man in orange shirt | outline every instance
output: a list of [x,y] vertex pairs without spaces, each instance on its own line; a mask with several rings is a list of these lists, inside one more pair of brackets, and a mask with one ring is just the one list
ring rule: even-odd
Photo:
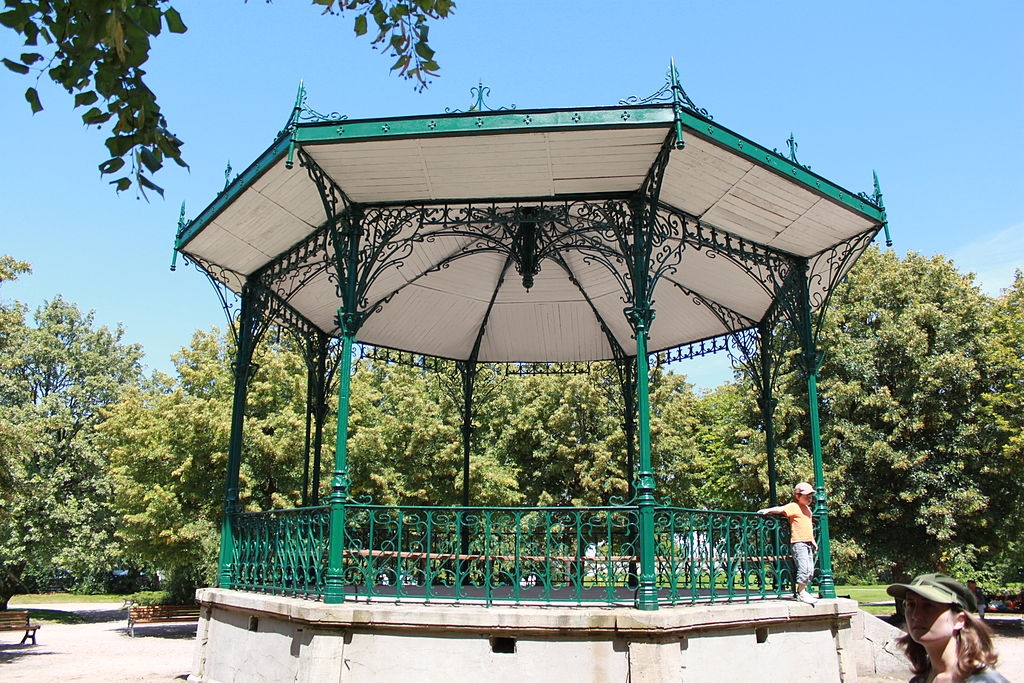
[[794,501],[785,505],[758,510],[757,514],[785,514],[790,524],[791,551],[796,565],[796,599],[814,605],[819,599],[807,592],[806,587],[813,575],[814,567],[814,554],[818,547],[814,539],[811,504],[814,499],[814,488],[808,482],[800,482],[794,488]]

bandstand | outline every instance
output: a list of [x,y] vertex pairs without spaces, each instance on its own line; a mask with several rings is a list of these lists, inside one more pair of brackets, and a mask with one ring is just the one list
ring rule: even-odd
[[[817,675],[792,680],[856,680],[851,601],[835,598],[817,409],[818,327],[832,290],[887,222],[877,182],[871,195],[851,193],[799,164],[792,141],[788,155],[765,148],[720,125],[685,94],[673,65],[661,91],[609,107],[525,110],[488,108],[481,84],[472,108],[431,116],[355,120],[310,111],[301,88],[291,116],[275,142],[191,221],[180,220],[175,250],[205,273],[228,301],[237,296],[235,384],[218,586],[199,591],[203,609],[192,681],[286,680],[702,681],[748,669],[760,680],[791,680],[786,651],[797,648]],[[777,520],[751,514],[670,506],[659,499],[651,462],[648,382],[651,365],[727,350],[755,380],[764,419],[772,500],[777,498],[771,421],[775,378],[792,339],[806,382],[820,551],[818,584],[824,599],[814,607],[792,601],[786,530]],[[615,363],[622,389],[629,495],[600,507],[483,508],[469,500],[475,381],[481,367],[573,372],[599,360]],[[451,507],[382,506],[363,499],[350,487],[346,433],[352,360],[357,351],[379,362],[408,362],[458,375],[463,391],[463,505]],[[238,493],[246,397],[254,349],[270,325],[289,327],[301,337],[309,371],[308,505],[292,510],[241,512]],[[336,384],[338,403],[333,473],[326,502],[319,499],[319,462],[330,394]]]

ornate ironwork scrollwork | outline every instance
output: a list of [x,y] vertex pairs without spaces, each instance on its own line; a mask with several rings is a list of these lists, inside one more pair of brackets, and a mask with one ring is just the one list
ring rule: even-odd
[[658,91],[646,97],[641,97],[634,95],[619,100],[619,104],[625,106],[650,104],[660,102],[664,103],[677,102],[706,119],[713,120],[713,116],[706,109],[698,107],[679,84],[678,72],[673,61],[666,73],[666,81]]
[[[494,108],[487,104],[484,100],[490,93],[490,88],[479,82],[477,86],[470,88],[470,94],[475,98],[475,102],[469,107],[468,112],[501,111],[508,111],[516,109],[516,104]],[[446,108],[445,113],[464,113],[461,109]],[[529,121],[524,122],[529,123]]]
[[651,355],[658,364],[666,364],[714,354],[728,350],[728,338],[724,335],[660,351]]

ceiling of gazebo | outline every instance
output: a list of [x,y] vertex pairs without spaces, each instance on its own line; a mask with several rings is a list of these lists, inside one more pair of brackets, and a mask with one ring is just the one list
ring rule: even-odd
[[[369,313],[356,338],[363,343],[449,358],[488,361],[587,361],[635,353],[622,284],[628,277],[620,260],[595,258],[586,248],[548,251],[529,290],[504,251],[482,248],[487,241],[460,228],[468,216],[486,216],[491,234],[525,207],[539,207],[546,239],[601,223],[595,215],[639,192],[665,148],[668,152],[659,198],[660,221],[683,220],[687,230],[669,235],[652,302],[657,315],[650,331],[649,349],[660,350],[715,337],[763,319],[772,304],[775,284],[762,266],[730,256],[738,246],[778,258],[809,258],[815,302],[833,285],[880,228],[885,217],[875,204],[689,111],[682,117],[683,147],[674,146],[678,113],[665,104],[598,109],[477,112],[429,117],[296,124],[180,233],[176,247],[237,293],[246,278],[259,277],[296,313],[329,334],[338,334],[337,312],[340,304],[329,239],[323,237],[328,218],[314,176],[299,164],[306,157],[368,218],[363,244],[371,244],[386,226],[396,247],[367,287],[362,304]],[[615,250],[612,235],[592,229],[589,238]],[[715,239],[699,243],[685,234],[698,228]]]

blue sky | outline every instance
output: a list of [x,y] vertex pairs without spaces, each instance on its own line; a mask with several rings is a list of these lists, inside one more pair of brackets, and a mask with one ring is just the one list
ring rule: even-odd
[[[0,107],[5,156],[0,175],[0,252],[31,262],[34,273],[0,288],[0,300],[20,300],[33,308],[59,294],[94,314],[98,324],[124,326],[127,341],[143,344],[149,368],[171,372],[170,355],[189,343],[194,330],[225,325],[214,291],[194,269],[169,270],[179,208],[193,218],[223,186],[228,162],[237,174],[271,143],[289,115],[300,79],[305,82],[310,107],[355,118],[439,113],[472,104],[470,89],[482,81],[490,90],[490,105],[530,108],[612,105],[631,95],[647,96],[661,87],[671,58],[675,58],[686,93],[718,122],[770,148],[783,149],[791,132],[797,139],[799,162],[852,191],[870,191],[873,169],[879,176],[897,253],[946,254],[989,294],[998,294],[1024,262],[1024,3],[1014,0],[827,3],[806,1],[656,2],[462,0],[453,16],[430,29],[442,73],[423,94],[388,72],[391,60],[351,34],[352,17],[320,16],[319,9],[301,1],[176,0],[189,32],[157,38],[147,71],[172,131],[184,140],[188,171],[168,166],[156,176],[167,197],[138,200],[133,191],[117,196],[95,167],[104,159],[103,132],[84,128],[67,95],[40,82],[45,111],[33,116],[21,96],[32,79],[1,70]],[[680,366],[698,385],[714,385],[729,375],[721,358]],[[22,52],[14,35],[0,29],[0,55],[13,56]]]

